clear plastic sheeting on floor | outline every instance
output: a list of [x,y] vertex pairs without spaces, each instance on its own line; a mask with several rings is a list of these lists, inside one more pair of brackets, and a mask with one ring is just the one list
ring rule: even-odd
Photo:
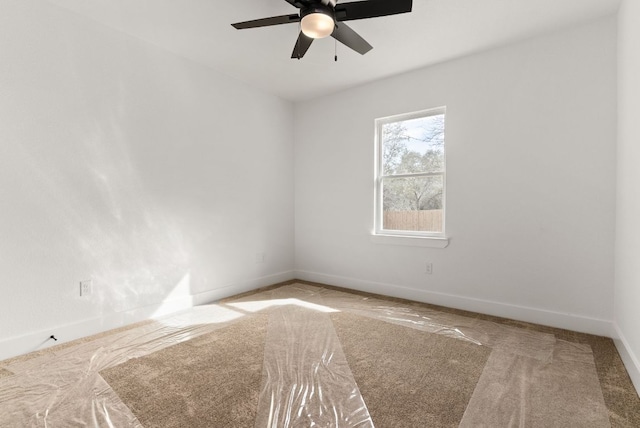
[[[209,377],[233,392],[235,386],[243,400],[227,417],[253,421],[254,427],[374,427],[380,410],[367,407],[367,386],[356,379],[349,363],[355,357],[346,355],[332,320],[337,313],[349,314],[352,320],[367,319],[412,329],[418,335],[438,335],[438,346],[447,346],[446,340],[465,342],[464,348],[485,349],[476,378],[459,415],[446,415],[464,427],[535,426],[574,426],[609,427],[609,421],[590,346],[556,340],[555,336],[427,308],[422,305],[370,297],[309,285],[293,284],[195,308],[189,311],[81,342],[0,363],[0,427],[46,427],[69,426],[105,427],[178,426],[180,419],[171,419],[154,412],[153,403],[135,400],[136,392],[154,387],[153,379],[201,375],[197,381],[207,383]],[[202,407],[189,406],[189,400],[200,399],[205,406],[217,401],[201,396],[213,392],[198,386],[198,397],[182,385],[158,392],[174,394],[176,409],[197,420]],[[189,359],[194,353],[209,352],[215,348],[218,352],[214,358],[238,360],[248,379],[254,374],[255,382],[235,383],[223,377],[225,364],[214,365],[206,357]],[[134,385],[125,390],[107,382],[105,378],[114,379],[129,387],[131,374],[141,384],[138,390]],[[421,410],[429,412],[429,402],[421,402],[414,405],[417,421]],[[254,349],[254,359],[241,355],[241,349]],[[179,368],[172,370],[172,360],[185,359]],[[118,369],[133,362],[141,363],[119,373]],[[252,335],[242,328],[254,330],[263,329],[264,333]],[[361,360],[357,364],[375,366],[376,361]],[[193,345],[174,353],[167,352],[189,343]],[[209,419],[203,418],[202,426],[217,426]],[[236,342],[225,354],[225,347],[231,340]],[[153,367],[167,376],[158,376]]]
[[101,370],[119,365],[130,359],[144,356],[225,326],[242,315],[223,307],[208,306],[195,308],[190,312],[143,325],[102,337],[92,341],[60,349],[54,348],[34,358],[18,358],[11,360],[5,368],[14,375],[0,379],[0,427],[61,427],[65,426],[110,427],[138,427],[142,426],[126,405],[121,401],[99,374]]
[[[372,427],[373,423],[354,379],[328,315],[323,313],[311,313],[299,307],[277,309],[270,315],[268,334],[265,347],[264,374],[256,420],[256,427]],[[302,338],[313,338],[313,340],[302,340]]]
[[480,379],[466,411],[460,427],[509,427],[513,426],[552,427],[556,426],[571,427],[610,427],[607,409],[604,402],[592,354],[588,346],[558,340],[554,350],[554,359],[545,362],[498,350],[494,350]]
[[466,317],[417,306],[410,306],[400,303],[395,304],[381,299],[366,297],[348,293],[326,289],[321,289],[317,292],[322,296],[324,303],[335,310],[352,313],[366,317],[370,317],[423,331],[494,348],[544,361],[549,360],[552,356],[556,339],[554,335],[525,330],[478,319]]

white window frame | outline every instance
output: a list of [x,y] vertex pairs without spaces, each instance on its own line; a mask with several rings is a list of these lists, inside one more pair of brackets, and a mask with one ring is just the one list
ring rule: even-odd
[[[424,173],[389,175],[383,175],[382,142],[382,127],[387,124],[432,116],[445,115],[445,131],[446,129],[446,107],[435,108],[381,118],[375,120],[375,209],[374,220],[375,224],[373,236],[375,243],[394,243],[424,246],[425,240],[440,241],[442,243],[426,243],[426,246],[435,246],[443,248],[449,244],[446,235],[446,160],[447,144],[445,135],[444,160],[444,167],[441,173]],[[383,229],[383,182],[385,178],[428,177],[431,176],[442,176],[443,182],[443,194],[442,199],[443,209],[442,232],[430,232],[403,230],[391,230]],[[393,238],[414,238],[401,242]]]

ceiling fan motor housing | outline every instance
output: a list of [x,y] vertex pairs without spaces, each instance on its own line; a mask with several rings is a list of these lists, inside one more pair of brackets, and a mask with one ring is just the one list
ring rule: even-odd
[[335,13],[333,7],[329,6],[326,6],[322,4],[318,4],[301,9],[300,14],[300,18],[302,19],[306,16],[311,14],[318,13],[330,16],[335,22]]

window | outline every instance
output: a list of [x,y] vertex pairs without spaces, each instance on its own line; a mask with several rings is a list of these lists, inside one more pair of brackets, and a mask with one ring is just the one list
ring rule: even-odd
[[415,237],[444,237],[445,214],[445,107],[386,118],[376,120],[376,144],[377,148],[376,167],[376,198],[375,233],[381,235],[391,235]]

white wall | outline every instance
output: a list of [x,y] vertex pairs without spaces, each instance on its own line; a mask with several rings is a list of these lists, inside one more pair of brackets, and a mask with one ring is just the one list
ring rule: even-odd
[[[616,103],[616,23],[613,17],[598,22],[365,85],[351,90],[296,105],[295,197],[296,221],[296,267],[297,277],[595,333],[609,334],[613,314]],[[446,105],[447,109],[447,233],[451,240],[448,248],[440,249],[376,244],[369,239],[373,228],[374,118]],[[425,275],[425,261],[433,262],[433,275]]]
[[[51,333],[64,341],[191,304],[291,278],[293,264],[293,108],[290,103],[262,93],[222,75],[40,0],[3,0],[0,18],[0,278],[0,359],[41,348]],[[79,298],[79,280],[93,278],[93,296]],[[265,253],[265,263],[256,263],[257,253]]]
[[640,126],[638,119],[640,112],[640,29],[640,3],[635,0],[624,0],[619,11],[618,92],[619,108],[618,137],[618,176],[616,244],[615,321],[619,340],[617,344],[624,361],[637,389],[640,390],[640,221]]

